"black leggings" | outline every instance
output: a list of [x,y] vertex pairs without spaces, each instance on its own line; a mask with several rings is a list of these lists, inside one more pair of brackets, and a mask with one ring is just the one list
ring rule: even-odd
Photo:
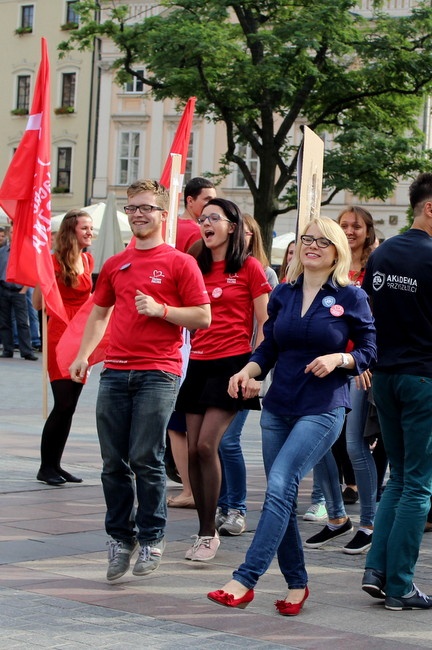
[[46,421],[42,434],[41,445],[41,469],[52,469],[59,470],[62,456],[69,434],[72,422],[72,418],[76,408],[83,386],[83,384],[77,383],[69,379],[51,381],[51,386],[54,399],[54,405],[52,410]]

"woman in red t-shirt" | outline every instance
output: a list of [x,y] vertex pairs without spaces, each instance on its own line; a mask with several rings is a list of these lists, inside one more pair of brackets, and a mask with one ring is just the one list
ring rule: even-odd
[[[50,315],[48,322],[48,372],[55,403],[43,429],[41,443],[41,465],[36,478],[50,485],[57,486],[67,482],[80,483],[82,479],[74,476],[61,467],[61,459],[71,427],[72,419],[83,385],[65,377],[58,366],[56,356],[56,347],[67,326],[57,315]],[[85,211],[74,209],[68,211],[62,221],[56,237],[53,258],[54,271],[67,316],[71,319],[86,301],[91,293],[94,263],[93,256],[82,251],[91,244],[93,233],[92,219]],[[34,291],[33,301],[36,308],[41,308],[41,294],[38,286]]]
[[212,320],[210,327],[205,330],[197,330],[192,338],[190,359],[185,380],[180,390],[176,410],[186,412],[189,464],[189,476],[200,525],[196,541],[186,553],[186,560],[207,561],[214,557],[220,544],[219,537],[215,527],[215,516],[221,483],[221,469],[218,454],[219,442],[238,410],[249,409],[260,410],[259,397],[248,400],[234,399],[227,393],[229,378],[243,366],[250,357],[254,315],[258,325],[257,346],[263,338],[262,326],[267,317],[268,294],[271,290],[261,264],[248,254],[244,233],[243,219],[237,206],[229,200],[215,198],[209,201],[198,220],[204,245],[196,257],[211,300]]

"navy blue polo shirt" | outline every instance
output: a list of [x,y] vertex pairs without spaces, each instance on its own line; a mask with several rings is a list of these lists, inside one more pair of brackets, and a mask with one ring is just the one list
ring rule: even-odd
[[423,230],[412,228],[406,232],[391,238],[382,243],[369,258],[362,287],[370,295],[377,329],[378,360],[375,368],[383,372],[432,377],[432,238]]
[[317,294],[305,315],[301,317],[303,276],[293,285],[289,283],[278,285],[271,294],[268,307],[269,317],[264,326],[265,338],[250,359],[258,364],[265,375],[274,367],[273,381],[263,402],[264,407],[274,414],[299,417],[305,415],[320,414],[341,406],[349,410],[351,406],[348,385],[348,374],[345,369],[337,368],[324,378],[318,378],[311,372],[304,374],[305,366],[318,356],[345,351],[349,340],[355,344],[352,354],[356,364],[355,370],[350,370],[349,374],[360,374],[374,362],[376,356],[375,329],[366,293],[361,288],[350,285],[341,288],[328,280]]

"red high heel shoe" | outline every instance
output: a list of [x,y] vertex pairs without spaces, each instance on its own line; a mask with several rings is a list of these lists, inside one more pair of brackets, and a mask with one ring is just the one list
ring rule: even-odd
[[221,605],[228,607],[232,607],[236,608],[243,609],[254,599],[254,589],[249,589],[243,597],[235,599],[233,594],[230,594],[222,590],[218,590],[211,592],[207,594],[207,598]]
[[300,603],[290,603],[283,600],[277,600],[275,603],[276,608],[281,615],[286,616],[295,616],[299,614],[304,604],[310,593],[308,588],[306,585],[304,597]]

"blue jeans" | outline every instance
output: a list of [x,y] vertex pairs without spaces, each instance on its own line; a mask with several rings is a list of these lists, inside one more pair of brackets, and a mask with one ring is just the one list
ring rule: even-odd
[[315,474],[315,469],[313,472],[313,484],[311,494],[311,504],[321,504],[325,506],[325,498],[323,493],[316,479]]
[[136,535],[141,545],[160,540],[164,535],[167,513],[164,457],[166,428],[176,400],[180,378],[167,372],[105,369],[101,373],[96,409],[97,427],[103,462],[102,482],[107,509],[105,522],[106,532],[117,541],[131,541],[135,536],[133,514],[135,496],[133,474],[136,481],[137,507],[135,522],[138,531]]
[[368,410],[368,392],[357,388],[353,376],[350,380],[350,394],[352,409],[347,415],[346,426],[346,435],[347,451],[353,467],[360,501],[360,525],[373,526],[376,509],[377,479],[376,465],[370,450],[368,441],[364,436],[364,432]]
[[322,459],[317,464],[314,469],[314,479],[320,488],[324,496],[329,519],[337,519],[346,517],[346,513],[341,488],[339,481],[339,474],[337,465],[331,449],[329,449]]
[[330,448],[340,434],[344,419],[345,411],[344,407],[338,407],[328,413],[299,417],[277,416],[264,409],[261,416],[263,456],[267,480],[267,487],[263,509],[254,537],[246,555],[245,561],[233,574],[233,578],[248,588],[253,588],[262,574],[268,569],[277,551],[279,566],[289,588],[293,589],[305,587],[308,581],[301,540],[298,529],[296,513],[296,503],[299,484],[302,479],[319,461]]
[[218,505],[226,515],[229,509],[235,509],[241,511],[244,515],[246,511],[246,498],[247,494],[246,479],[246,467],[240,441],[242,431],[249,412],[248,410],[244,410],[238,412],[228,427],[221,440],[219,447],[219,455],[221,463],[222,476],[221,488]]
[[397,374],[387,374],[376,371],[373,378],[373,394],[378,413],[384,444],[390,464],[390,476],[377,510],[372,546],[366,558],[366,567],[378,570],[386,576],[385,592],[388,596],[397,597],[406,595],[412,588],[414,573],[425,524],[431,503],[432,479],[432,379],[420,376]]

